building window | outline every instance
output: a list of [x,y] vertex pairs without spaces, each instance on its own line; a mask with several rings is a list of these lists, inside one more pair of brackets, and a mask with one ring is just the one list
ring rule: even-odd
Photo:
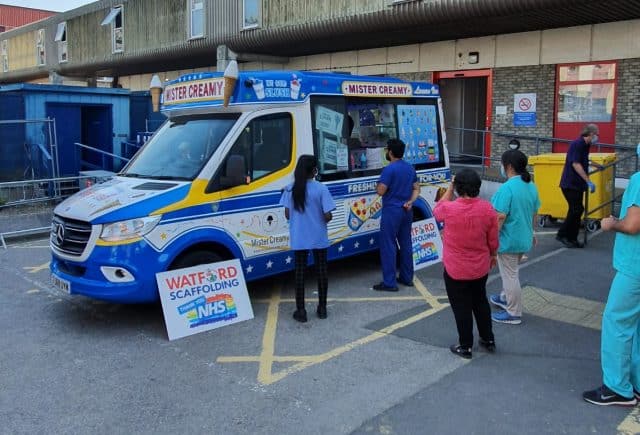
[[56,33],[55,40],[58,44],[58,56],[59,62],[67,62],[68,60],[67,42],[66,27],[66,22],[58,23]]
[[198,38],[204,36],[204,0],[189,0],[190,18],[190,29],[189,38]]
[[112,53],[118,53],[124,51],[124,29],[123,25],[124,21],[123,14],[123,8],[121,5],[113,8],[101,23],[102,26],[111,25],[112,45]]
[[8,57],[8,48],[7,40],[3,40],[2,39],[1,44],[2,67],[3,72],[8,72],[9,70]]
[[558,67],[558,75],[559,79],[557,101],[557,122],[567,123],[576,122],[582,123],[589,122],[612,122],[615,104],[616,70],[616,63],[592,63],[586,64],[562,65]]
[[261,15],[261,0],[243,0],[243,29],[250,29],[260,27]]
[[36,46],[37,66],[41,66],[45,65],[46,61],[45,48],[45,33],[44,29],[39,29],[37,32],[36,42]]

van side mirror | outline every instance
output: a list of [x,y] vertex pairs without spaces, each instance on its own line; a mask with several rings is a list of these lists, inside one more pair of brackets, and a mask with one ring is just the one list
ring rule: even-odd
[[230,155],[226,161],[225,172],[226,175],[220,177],[220,183],[222,187],[227,188],[246,184],[246,165],[244,156],[240,155]]

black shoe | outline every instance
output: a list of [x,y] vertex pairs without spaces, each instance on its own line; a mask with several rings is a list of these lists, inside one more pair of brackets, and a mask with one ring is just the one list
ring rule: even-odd
[[479,341],[479,345],[484,348],[487,352],[491,352],[491,353],[495,352],[496,348],[495,341],[493,340],[486,340],[480,339]]
[[398,291],[398,287],[393,287],[387,286],[383,283],[381,283],[373,286],[373,289],[377,291],[381,291],[396,292]]
[[560,241],[563,245],[568,248],[572,248],[574,247],[570,241],[565,237],[563,237],[556,235],[556,240]]
[[415,286],[414,285],[413,281],[405,281],[398,278],[397,281],[400,284],[404,286],[411,287]]
[[463,347],[459,345],[451,345],[450,347],[450,351],[455,354],[463,358],[467,359],[471,359],[472,357],[472,353],[470,348]]
[[326,306],[322,306],[318,305],[317,310],[317,317],[321,319],[326,319],[327,317],[327,311]]
[[584,248],[584,244],[576,240],[569,240],[570,248]]
[[604,385],[594,390],[583,392],[583,399],[588,402],[596,405],[605,406],[615,405],[620,406],[635,406],[638,400],[634,397],[628,398],[621,396]]
[[303,323],[307,322],[307,313],[305,309],[297,309],[293,314],[293,318],[297,321]]

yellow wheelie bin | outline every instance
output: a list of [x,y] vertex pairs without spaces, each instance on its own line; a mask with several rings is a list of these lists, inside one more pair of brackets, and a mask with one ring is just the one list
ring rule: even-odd
[[[566,157],[566,153],[547,153],[529,157],[528,161],[534,168],[534,181],[538,189],[541,205],[538,215],[538,224],[541,228],[558,219],[565,219],[568,207],[559,185]],[[588,211],[593,210],[611,201],[614,194],[612,189],[613,177],[613,165],[601,171],[597,168],[613,163],[616,159],[615,153],[589,153],[590,165],[589,169],[590,179],[596,186],[596,191],[589,194],[588,203]],[[589,213],[585,225],[588,231],[593,232],[599,228],[599,220],[611,214],[611,207],[607,205]]]

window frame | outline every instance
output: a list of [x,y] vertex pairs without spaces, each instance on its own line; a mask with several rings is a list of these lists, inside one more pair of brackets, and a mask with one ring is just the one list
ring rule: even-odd
[[[437,130],[437,146],[440,159],[432,162],[412,163],[416,170],[425,170],[445,168],[446,164],[439,106],[438,99],[408,98],[371,98],[336,96],[311,96],[310,103],[310,110],[312,135],[314,154],[319,160],[321,151],[316,133],[316,116],[315,107],[325,102],[330,102],[334,105],[341,101],[344,108],[344,119],[347,119],[349,105],[358,104],[392,104],[394,109],[395,138],[401,138],[399,122],[398,107],[402,105],[421,106],[427,105],[434,107]],[[385,166],[369,169],[353,169],[349,161],[347,170],[331,170],[326,172],[319,168],[319,180],[324,181],[329,181],[358,178],[379,175]],[[343,136],[337,140],[350,140],[347,122],[343,122]],[[349,148],[349,160],[353,151]]]
[[[256,122],[283,119],[288,121],[289,135],[288,161],[280,166],[258,176],[254,177],[256,169],[255,168],[257,145],[265,142],[258,143],[254,140],[256,132],[251,131],[250,153],[248,161],[245,161],[246,167],[247,186],[257,182],[262,182],[262,180],[288,168],[292,164],[294,157],[294,125],[293,114],[288,111],[280,111],[256,116],[246,120],[240,130],[240,132],[234,139],[225,155],[220,159],[221,163],[216,170],[206,190],[206,194],[234,188],[238,186],[230,187],[223,187],[221,183],[221,178],[224,174],[227,162],[231,155],[238,155],[238,153],[234,154],[238,147],[242,147],[241,141],[248,128],[253,128],[252,124]],[[261,137],[265,130],[261,130]],[[264,137],[260,138],[264,141]]]
[[[556,67],[556,74],[557,78],[556,82],[554,98],[555,102],[554,124],[590,123],[591,122],[600,124],[615,122],[617,114],[617,96],[618,88],[619,66],[617,61],[593,61],[577,63],[559,64]],[[585,120],[581,118],[574,120],[559,119],[560,113],[566,113],[566,110],[561,111],[560,109],[566,107],[561,104],[560,92],[561,88],[569,86],[602,85],[608,84],[612,85],[612,106],[609,120]],[[613,77],[609,78],[593,78],[583,79],[579,78],[571,79],[561,79],[561,70],[564,68],[577,68],[579,73],[580,67],[591,66],[596,66],[599,65],[613,65]]]
[[57,42],[58,50],[58,59],[59,63],[63,63],[68,62],[68,56],[67,33],[67,21],[62,22],[58,23],[56,34],[54,41]]
[[[206,19],[205,21],[206,11],[206,0],[187,0],[189,13],[188,16],[188,40],[200,39],[205,37],[206,32],[205,27]],[[193,16],[194,10],[194,5],[196,2],[200,3],[202,7],[198,10],[201,10],[201,24],[202,30],[201,34],[194,34],[193,29],[193,25],[194,21]]]
[[[124,52],[125,43],[124,32],[124,8],[122,4],[112,7],[107,15],[101,23],[102,26],[110,25],[110,29],[112,54],[120,53]],[[121,47],[117,49],[116,42],[116,34],[119,29],[121,37]],[[116,23],[119,17],[120,21],[120,27],[116,27]]]
[[38,29],[36,33],[36,66],[46,66],[46,58],[45,35],[46,37],[45,29]]
[[0,52],[2,59],[2,69],[5,73],[9,71],[8,52],[8,41],[7,39],[3,39],[0,43]]
[[[241,30],[249,30],[256,29],[262,27],[262,0],[242,0],[242,17]],[[257,12],[256,24],[247,24],[247,1],[256,2]]]

